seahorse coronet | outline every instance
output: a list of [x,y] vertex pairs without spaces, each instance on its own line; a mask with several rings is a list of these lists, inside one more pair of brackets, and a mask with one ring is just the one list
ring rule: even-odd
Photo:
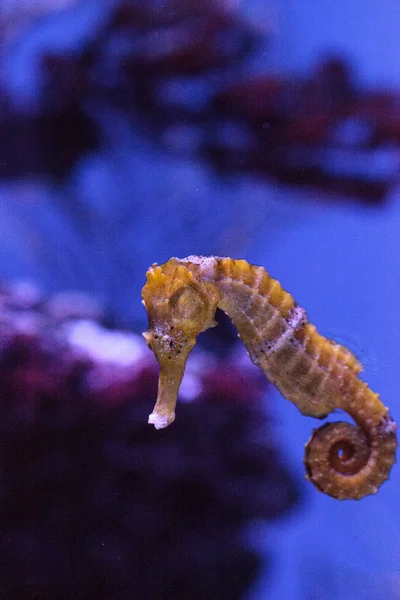
[[242,259],[193,255],[183,259],[172,258],[162,265],[154,264],[146,274],[147,280],[142,292],[143,302],[148,314],[149,327],[144,336],[160,365],[160,372],[157,401],[149,420],[157,428],[167,427],[175,418],[175,406],[187,359],[201,332],[215,325],[215,312],[219,307],[230,317],[247,349],[250,358],[289,401],[293,402],[304,415],[322,419],[338,408],[346,412],[355,420],[355,425],[345,422],[328,423],[313,432],[305,448],[306,477],[321,491],[337,499],[358,499],[376,492],[389,475],[396,458],[397,441],[395,424],[381,400],[358,376],[362,368],[356,357],[346,348],[322,336],[308,320],[307,314],[267,271]]

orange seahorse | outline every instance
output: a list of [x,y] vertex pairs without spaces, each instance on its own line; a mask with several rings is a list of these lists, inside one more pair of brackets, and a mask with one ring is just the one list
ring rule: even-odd
[[322,492],[339,499],[359,499],[375,492],[387,478],[396,458],[396,426],[379,397],[358,376],[362,367],[349,350],[321,336],[308,320],[305,310],[296,304],[292,296],[261,267],[250,265],[247,261],[218,257],[194,256],[182,259],[172,258],[162,266],[154,265],[147,272],[147,281],[142,291],[143,301],[149,317],[149,330],[143,334],[149,347],[155,354],[160,366],[159,384],[157,401],[149,420],[156,428],[164,428],[174,420],[177,396],[188,356],[196,341],[198,334],[215,325],[214,316],[217,308],[223,309],[231,319],[252,360],[287,399],[293,402],[303,414],[322,419],[336,409],[343,409],[355,420],[356,426],[343,422],[328,423],[314,431],[305,448],[306,477]]

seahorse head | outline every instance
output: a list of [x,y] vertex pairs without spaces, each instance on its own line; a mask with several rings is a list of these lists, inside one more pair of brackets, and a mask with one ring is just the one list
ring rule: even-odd
[[215,325],[214,317],[219,297],[218,293],[213,285],[196,278],[187,264],[183,264],[177,259],[171,259],[162,266],[154,265],[146,273],[147,281],[142,290],[143,303],[148,313],[149,329],[143,334],[149,347],[154,353],[160,365],[160,371],[157,403],[149,421],[158,428],[165,427],[174,420],[176,399],[188,356],[196,342],[198,334]]

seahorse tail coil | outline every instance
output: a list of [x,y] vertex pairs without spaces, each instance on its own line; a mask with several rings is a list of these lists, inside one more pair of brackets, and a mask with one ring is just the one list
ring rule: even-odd
[[344,422],[329,423],[313,431],[311,438],[306,445],[304,462],[307,473],[306,477],[321,491],[337,499],[360,499],[367,495],[376,493],[379,487],[389,476],[390,470],[396,459],[396,426],[390,417],[386,414],[373,432],[366,435],[360,426]]

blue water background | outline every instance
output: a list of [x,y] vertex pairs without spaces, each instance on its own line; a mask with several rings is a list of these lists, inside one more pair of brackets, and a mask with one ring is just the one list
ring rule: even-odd
[[[193,253],[234,255],[265,266],[300,303],[319,330],[349,346],[365,365],[365,380],[380,394],[396,421],[400,422],[399,386],[400,328],[400,191],[394,187],[383,207],[368,207],[319,194],[242,176],[223,183],[204,164],[167,155],[148,141],[126,132],[124,122],[111,113],[103,120],[107,148],[81,161],[62,190],[43,182],[25,182],[25,197],[10,182],[1,184],[0,195],[1,242],[0,255],[4,276],[34,278],[47,290],[77,287],[95,293],[123,319],[139,328],[145,326],[145,315],[140,303],[140,290],[146,269],[152,262]],[[360,599],[378,600],[400,598],[400,474],[397,467],[377,495],[358,502],[338,502],[319,493],[304,481],[305,500],[300,511],[274,527],[273,540],[276,557],[272,579],[262,576],[249,594],[249,600]],[[275,35],[267,62],[269,68],[298,72],[306,70],[322,51],[335,49],[349,55],[364,84],[399,85],[400,6],[396,1],[327,3],[308,0],[298,4],[290,0],[272,3]],[[101,18],[101,12],[88,1],[80,20],[71,19],[64,29],[44,25],[26,42],[27,48],[9,55],[5,77],[22,110],[34,104],[38,86],[34,76],[34,51],[42,44],[69,48],[79,42],[80,22],[85,36]],[[275,391],[272,396],[284,456],[300,479],[303,475],[303,448],[313,426],[319,425],[301,414]],[[78,195],[93,211],[91,236],[82,236],[53,200]],[[249,542],[263,548],[263,523],[255,523],[249,532]],[[254,17],[263,12],[263,2],[242,3],[243,12]],[[262,51],[251,66],[266,69]],[[120,225],[128,217],[134,226],[121,233]],[[28,202],[32,210],[24,214]],[[33,201],[40,193],[41,203]]]

